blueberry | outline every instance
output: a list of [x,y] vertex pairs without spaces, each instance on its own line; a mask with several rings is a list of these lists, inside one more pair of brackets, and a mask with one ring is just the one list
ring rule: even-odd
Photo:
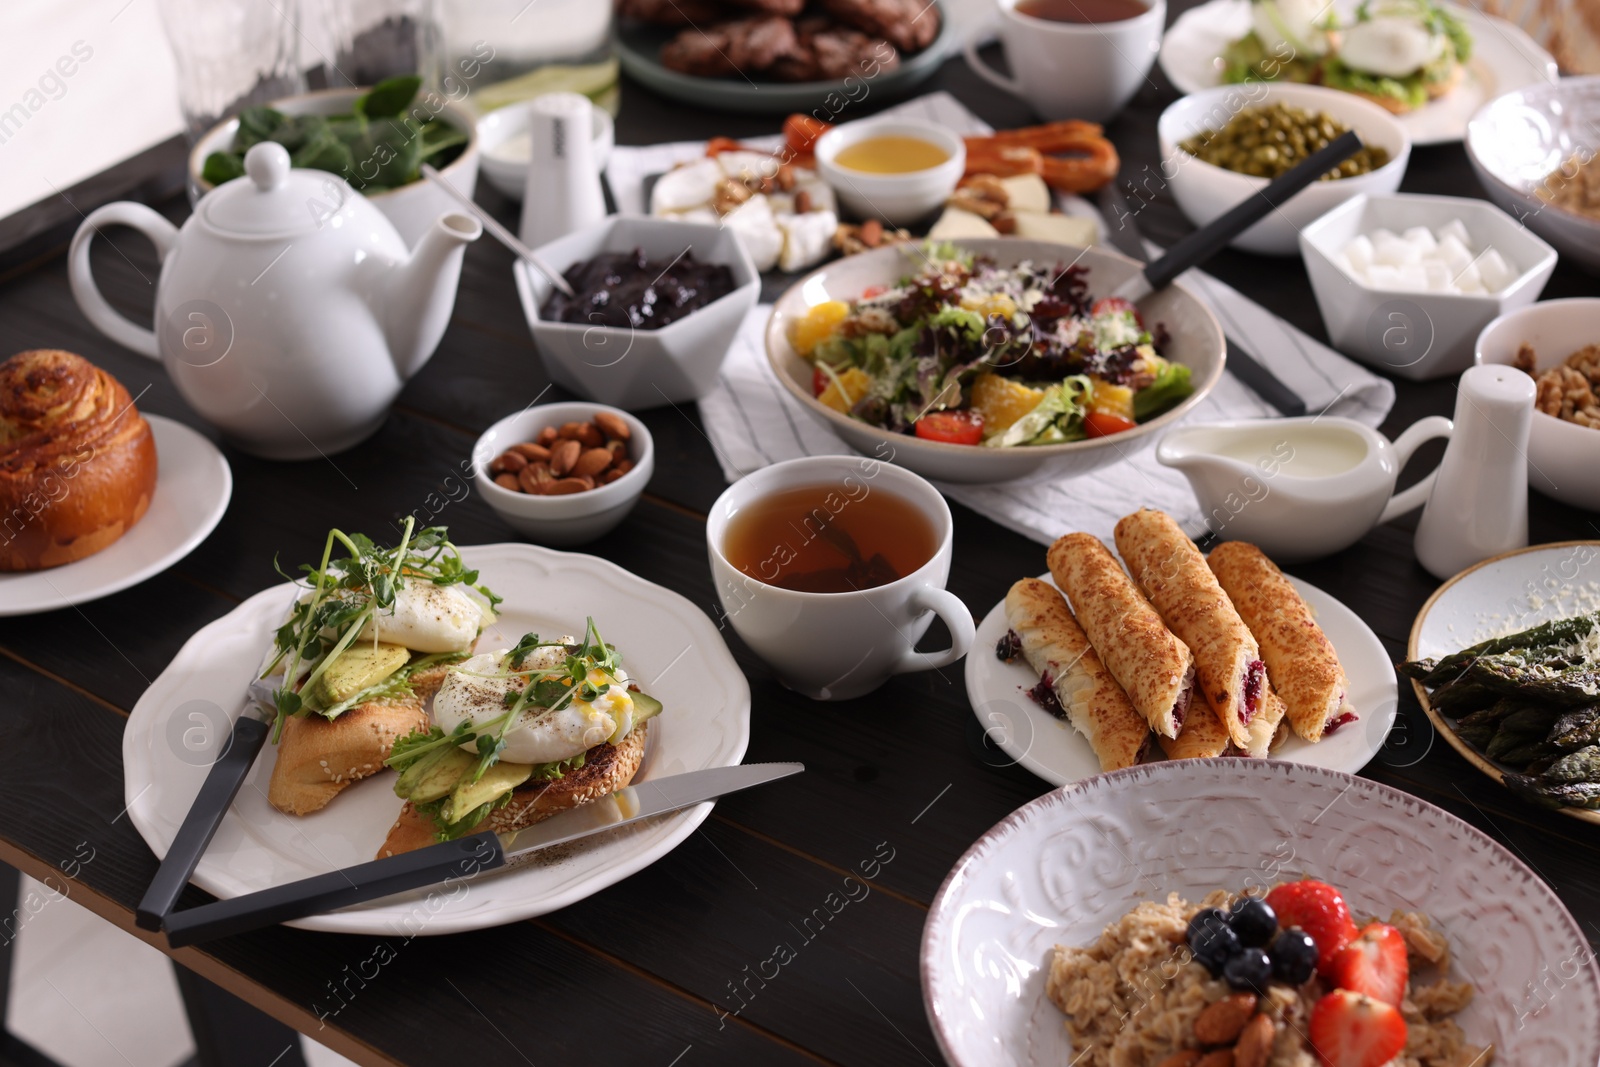
[[1229,916],[1229,923],[1243,945],[1249,947],[1262,947],[1268,944],[1277,930],[1277,918],[1274,909],[1261,898],[1246,895],[1235,902]]
[[1229,924],[1225,913],[1216,908],[1207,908],[1196,914],[1188,926],[1188,944],[1196,960],[1201,963],[1215,976],[1220,974],[1225,964],[1239,952],[1241,947],[1238,937]]
[[1222,976],[1232,988],[1264,993],[1272,974],[1272,963],[1264,949],[1252,947],[1243,948],[1223,965]]
[[1318,948],[1313,938],[1298,927],[1292,927],[1279,934],[1271,946],[1272,974],[1275,979],[1297,987],[1310,979],[1315,970],[1319,955]]

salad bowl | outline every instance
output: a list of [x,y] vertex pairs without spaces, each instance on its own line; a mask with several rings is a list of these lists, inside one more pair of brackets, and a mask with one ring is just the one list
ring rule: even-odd
[[[1161,350],[1166,359],[1189,368],[1192,392],[1169,409],[1119,433],[1063,443],[995,447],[930,440],[870,424],[821,403],[813,393],[813,366],[790,343],[794,327],[812,306],[829,301],[853,301],[876,287],[892,287],[919,269],[920,246],[905,245],[881,248],[826,264],[789,288],[776,302],[765,335],[768,358],[778,380],[812,416],[860,452],[905,467],[928,478],[950,482],[989,484],[1044,477],[1068,477],[1108,466],[1153,443],[1158,436],[1193,410],[1221,379],[1226,347],[1221,327],[1203,302],[1181,285],[1174,284],[1145,298],[1138,309],[1151,330],[1165,333]],[[1002,237],[953,241],[957,249],[988,258],[1002,268],[1025,263],[1084,266],[1091,298],[1107,296],[1142,267],[1136,261],[1107,249]]]

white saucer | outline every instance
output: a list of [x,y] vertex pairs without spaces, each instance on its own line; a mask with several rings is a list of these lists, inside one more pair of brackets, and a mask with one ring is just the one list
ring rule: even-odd
[[226,458],[208,439],[185,425],[160,416],[146,414],[158,452],[158,482],[146,514],[127,534],[99,553],[67,565],[39,571],[0,574],[0,616],[25,615],[67,607],[115,594],[163,571],[190,553],[218,525],[232,494],[232,474]]

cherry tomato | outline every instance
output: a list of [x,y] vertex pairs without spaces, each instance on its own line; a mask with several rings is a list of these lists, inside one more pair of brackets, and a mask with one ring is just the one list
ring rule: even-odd
[[810,156],[814,150],[815,139],[831,128],[831,124],[822,121],[805,114],[795,113],[784,120],[783,129],[787,146],[796,156]]
[[820,397],[822,393],[826,390],[831,380],[824,370],[819,366],[814,366],[812,379],[813,397]]
[[1092,438],[1107,436],[1133,429],[1137,425],[1134,421],[1115,414],[1096,412],[1086,414],[1084,424],[1087,437]]
[[1144,324],[1142,317],[1133,303],[1124,298],[1118,297],[1107,297],[1096,301],[1091,308],[1091,316],[1098,316],[1104,314],[1125,311],[1133,313],[1136,322],[1143,328]]
[[869,300],[881,295],[889,291],[889,287],[885,285],[874,285],[866,288],[862,293],[860,299],[865,300]]
[[923,439],[956,444],[975,445],[981,441],[983,432],[983,417],[976,412],[954,410],[928,413],[915,422],[915,435]]

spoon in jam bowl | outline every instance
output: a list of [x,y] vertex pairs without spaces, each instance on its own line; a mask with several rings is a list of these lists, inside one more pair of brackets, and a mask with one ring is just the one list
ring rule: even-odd
[[430,164],[423,163],[420,171],[431,181],[440,187],[483,224],[484,229],[509,249],[538,269],[556,289],[569,298],[574,298],[576,294],[571,286],[560,273],[548,265],[531,249],[483,209],[473,200],[457,189]]

